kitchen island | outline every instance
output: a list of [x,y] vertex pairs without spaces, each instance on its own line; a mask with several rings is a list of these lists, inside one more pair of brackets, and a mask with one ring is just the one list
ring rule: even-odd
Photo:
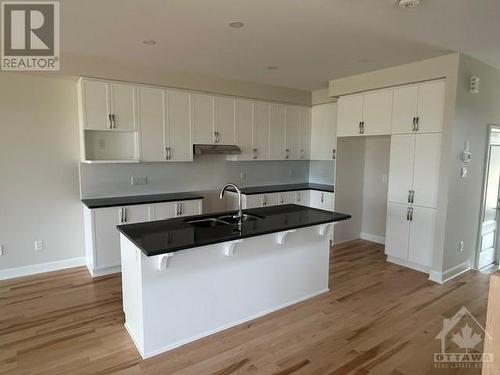
[[349,215],[290,204],[246,210],[241,223],[234,222],[234,212],[197,216],[118,226],[121,244],[123,301],[126,328],[143,358],[152,356],[315,296],[328,291],[329,259],[329,234],[334,222],[349,219]]

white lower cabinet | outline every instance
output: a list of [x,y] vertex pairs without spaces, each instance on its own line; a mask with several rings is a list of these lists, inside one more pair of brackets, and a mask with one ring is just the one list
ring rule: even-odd
[[386,230],[385,245],[385,251],[388,256],[406,260],[408,257],[409,234],[410,228],[410,223],[407,216],[409,212],[408,213],[409,206],[396,203],[388,203],[387,208]]
[[121,268],[120,247],[119,233],[116,228],[117,225],[124,224],[130,224],[190,215],[201,214],[202,206],[202,200],[190,200],[186,201],[171,202],[143,205],[137,205],[122,207],[115,207],[91,209],[84,208],[85,243],[86,249],[87,267],[93,277],[120,272]]
[[328,192],[324,192],[315,190],[311,190],[310,193],[309,207],[332,211],[334,210],[334,193]]
[[431,267],[434,247],[435,222],[436,216],[436,209],[415,206],[411,215],[408,257],[410,261],[421,265],[425,267]]

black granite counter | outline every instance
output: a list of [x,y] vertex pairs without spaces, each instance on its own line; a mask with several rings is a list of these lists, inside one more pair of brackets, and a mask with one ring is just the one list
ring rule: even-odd
[[[281,192],[291,191],[310,190],[314,190],[334,193],[334,185],[330,185],[310,183],[302,183],[300,184],[288,184],[274,185],[260,186],[244,187],[240,188],[241,192],[246,195],[259,194]],[[235,190],[227,189],[230,191],[234,191]]]
[[92,209],[108,207],[125,206],[156,203],[191,200],[203,199],[203,196],[190,193],[167,193],[163,194],[140,195],[104,198],[82,199],[82,203],[89,208]]
[[268,234],[305,227],[350,219],[350,215],[322,210],[291,204],[274,206],[244,210],[244,213],[260,216],[258,220],[244,222],[240,232],[237,225],[220,225],[208,228],[198,227],[186,222],[194,218],[199,219],[227,214],[233,214],[237,211],[206,215],[202,215],[126,225],[119,225],[117,229],[130,240],[148,256],[152,256],[197,247]]

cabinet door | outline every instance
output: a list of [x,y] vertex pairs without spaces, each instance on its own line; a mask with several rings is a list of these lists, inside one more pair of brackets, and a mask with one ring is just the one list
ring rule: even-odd
[[167,102],[166,106],[167,110],[168,134],[166,134],[168,144],[170,148],[170,152],[171,160],[180,161],[189,161],[193,159],[191,140],[190,104],[190,94],[182,91],[169,91],[166,95]]
[[132,130],[136,128],[136,104],[135,95],[136,89],[133,85],[117,84],[111,84],[112,112],[114,116],[113,126],[117,129],[128,130]]
[[254,136],[253,140],[254,156],[257,159],[261,160],[265,160],[269,159],[269,149],[270,115],[270,104],[262,102],[254,102]]
[[214,115],[214,98],[211,96],[203,94],[192,94],[192,116],[194,136],[194,144],[211,144],[215,142]]
[[326,210],[330,211],[334,211],[334,194],[329,192],[321,192],[320,200],[322,204],[323,209]]
[[415,135],[395,135],[391,136],[390,159],[388,191],[388,200],[395,203],[408,204],[409,200],[410,191],[413,187],[414,154],[415,150]]
[[330,160],[334,159],[336,144],[337,116],[337,103],[329,103],[327,104],[313,106],[311,112],[312,112],[311,137],[311,160]]
[[286,105],[286,118],[285,141],[285,159],[297,160],[301,158],[300,141],[301,110],[299,106]]
[[414,204],[426,207],[437,208],[437,198],[439,181],[441,149],[441,134],[416,134],[415,150],[414,173],[413,181],[414,199]]
[[84,120],[84,127],[87,129],[106,129],[111,128],[111,123],[109,117],[111,113],[110,103],[109,99],[110,95],[109,90],[109,84],[101,81],[83,80],[82,83],[82,113]]
[[408,219],[408,212],[409,206],[395,203],[388,203],[387,212],[385,246],[385,253],[390,256],[405,260],[408,259],[408,254],[410,223]]
[[304,190],[306,191],[298,191],[294,192],[295,194],[295,202],[293,203],[304,206],[309,206],[310,204],[310,194],[308,190]]
[[227,144],[231,145],[235,144],[235,101],[233,98],[225,97],[215,97],[215,130],[217,133],[216,141],[220,144]]
[[201,201],[199,200],[189,200],[185,201],[182,201],[176,202],[176,216],[188,216],[201,214]]
[[286,123],[285,119],[286,117],[285,106],[281,104],[271,104],[270,129],[270,160],[283,160],[285,155],[285,129]]
[[360,135],[360,124],[363,120],[363,94],[358,94],[356,95],[351,95],[340,97],[338,101],[337,133],[337,137],[351,136]]
[[442,80],[420,84],[418,88],[418,115],[419,119],[418,126],[418,131],[421,133],[442,132],[444,111],[445,89],[445,81]]
[[322,209],[323,209],[323,203],[321,197],[321,192],[319,191],[314,190],[310,190],[309,193],[310,198],[309,202],[309,206],[313,208]]
[[300,126],[300,159],[303,159],[307,160],[311,159],[311,108],[307,107],[301,107],[300,112],[301,117]]
[[413,123],[414,119],[417,115],[418,89],[418,85],[412,85],[410,86],[398,87],[394,89],[393,109],[392,118],[392,134],[408,134],[413,132]]
[[[242,198],[242,205],[244,209],[246,209],[257,208],[262,207],[262,196],[258,194],[254,194],[250,195],[243,195]],[[237,197],[236,200],[237,202]]]
[[176,202],[165,202],[163,203],[157,203],[153,205],[154,209],[154,220],[163,220],[173,218],[176,216]]
[[140,132],[140,161],[161,161],[166,159],[166,154],[164,140],[165,123],[164,120],[164,90],[145,87],[138,88],[138,101]]
[[273,206],[278,205],[280,204],[279,193],[270,193],[268,194],[261,194],[261,206],[265,207],[266,206]]
[[128,206],[123,208],[124,214],[122,223],[127,224],[139,223],[144,222],[150,221],[153,217],[153,213],[151,209],[151,206],[147,205],[136,205],[132,206]]
[[388,89],[384,90],[379,90],[366,93],[363,99],[363,112],[364,132],[365,135],[385,135],[391,133],[392,114],[393,94],[393,89]]
[[279,193],[279,204],[295,204],[296,192],[292,191],[288,191],[290,192],[283,192]]
[[94,268],[99,269],[118,266],[121,264],[120,247],[119,233],[116,227],[120,222],[120,208],[113,207],[111,208],[104,208],[92,210],[94,225],[93,224],[95,247],[95,261]]
[[254,156],[252,151],[253,141],[253,103],[249,101],[237,99],[236,102],[236,107],[235,142],[240,148],[242,153],[237,158],[241,160],[251,160]]
[[427,267],[431,267],[433,259],[434,243],[435,219],[435,209],[419,207],[413,207],[413,212],[410,227],[409,256],[408,257],[410,261],[414,262]]

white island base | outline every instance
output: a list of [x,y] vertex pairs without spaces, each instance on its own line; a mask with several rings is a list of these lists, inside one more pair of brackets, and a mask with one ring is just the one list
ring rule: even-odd
[[329,267],[329,233],[332,223],[249,238],[241,240],[182,250],[174,253],[148,257],[121,233],[121,243],[123,302],[126,328],[143,358],[153,356],[310,298],[328,291]]

